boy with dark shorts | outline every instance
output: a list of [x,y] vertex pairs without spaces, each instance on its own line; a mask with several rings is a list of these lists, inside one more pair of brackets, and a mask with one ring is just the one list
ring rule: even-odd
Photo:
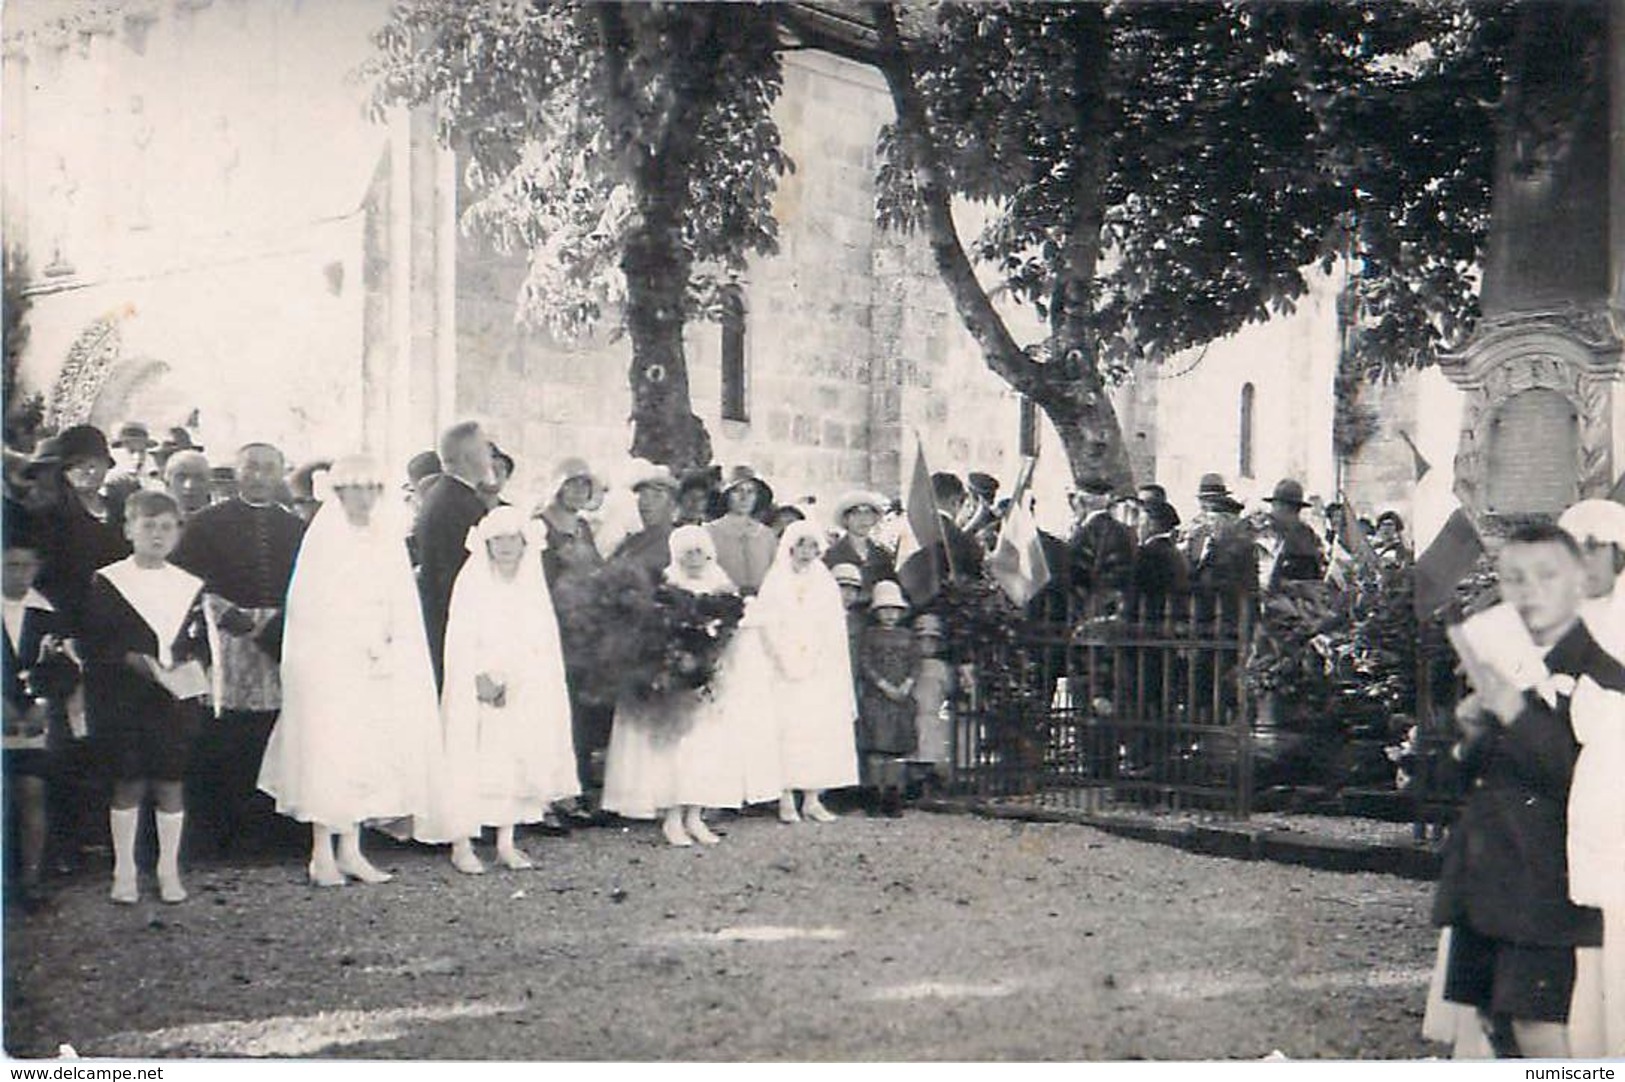
[[65,701],[78,683],[78,667],[67,650],[65,623],[53,604],[33,587],[41,565],[41,545],[29,528],[29,520],[10,512],[3,522],[3,573],[0,577],[5,623],[4,774],[9,810],[15,818],[18,841],[17,881],[6,897],[31,910],[42,901],[42,871],[47,831],[47,784],[51,773],[52,749],[61,742],[66,723]]
[[175,904],[187,898],[179,878],[178,855],[184,824],[183,784],[190,748],[203,722],[201,699],[209,687],[203,665],[210,659],[202,605],[203,580],[167,562],[180,534],[180,510],[168,494],[143,491],[131,495],[126,505],[124,530],[133,547],[132,556],[101,568],[94,577],[86,607],[87,620],[80,636],[84,653],[87,708],[93,739],[100,742],[115,779],[109,817],[115,861],[111,900],[128,905],[140,900],[134,851],[141,809],[150,787],[154,800],[158,843],[157,877],[162,901]]
[[1575,976],[1575,947],[1601,943],[1600,912],[1570,903],[1566,849],[1567,797],[1578,748],[1570,722],[1570,702],[1578,678],[1618,666],[1595,642],[1579,618],[1584,579],[1581,557],[1573,539],[1554,525],[1540,524],[1515,529],[1497,559],[1502,596],[1517,612],[1536,647],[1543,652],[1547,677],[1534,688],[1520,691],[1510,680],[1469,661],[1475,688],[1456,710],[1462,737],[1453,752],[1471,781],[1468,798],[1447,842],[1433,913],[1434,922],[1452,929],[1443,997],[1475,1008],[1495,1055],[1551,1058],[1569,1055],[1566,1029]]

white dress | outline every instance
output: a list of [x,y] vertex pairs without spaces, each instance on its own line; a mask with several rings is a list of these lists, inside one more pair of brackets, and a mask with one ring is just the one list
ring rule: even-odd
[[419,599],[401,534],[375,516],[368,527],[353,527],[339,502],[331,501],[318,512],[300,547],[288,593],[282,666],[283,706],[262,760],[258,787],[275,798],[278,811],[297,820],[341,827],[358,822],[420,815],[428,811],[428,758],[440,731],[434,683]]
[[1580,747],[1569,792],[1567,842],[1570,897],[1574,903],[1599,907],[1603,914],[1603,947],[1576,949],[1576,980],[1570,1015],[1571,1053],[1582,1058],[1625,1057],[1625,787],[1625,694],[1603,688],[1589,677],[1581,678],[1571,702],[1571,724]]
[[793,523],[786,531],[777,556],[759,594],[750,602],[741,629],[726,704],[734,731],[776,728],[779,739],[779,788],[814,790],[857,785],[858,775],[854,725],[857,714],[845,612],[836,582],[820,560],[797,568],[788,551],[801,536],[815,536],[806,523]]
[[[579,793],[568,696],[558,623],[537,554],[527,550],[513,579],[503,579],[493,568],[482,539],[459,573],[451,597],[445,649],[445,677],[441,703],[442,741],[430,764],[431,812],[414,823],[413,837],[424,842],[444,842],[476,836],[482,827],[541,821],[551,803]],[[501,707],[478,701],[475,678],[483,672],[506,689]]]
[[[664,809],[686,804],[738,807],[739,797],[725,782],[734,750],[728,746],[712,696],[684,689],[648,699],[627,693],[618,700],[607,755],[602,807],[628,818],[651,819]],[[735,593],[734,584],[713,560],[699,575],[689,575],[669,566],[664,575],[666,585],[696,594]]]

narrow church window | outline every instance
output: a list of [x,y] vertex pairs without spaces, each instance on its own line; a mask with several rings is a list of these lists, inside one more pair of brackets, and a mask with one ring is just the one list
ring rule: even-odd
[[1238,473],[1243,478],[1254,478],[1253,427],[1255,388],[1250,382],[1243,385],[1240,398],[1239,439],[1239,450]]
[[722,301],[721,340],[721,415],[724,420],[749,421],[746,397],[745,321],[746,309],[742,292],[737,286],[730,286],[724,292]]

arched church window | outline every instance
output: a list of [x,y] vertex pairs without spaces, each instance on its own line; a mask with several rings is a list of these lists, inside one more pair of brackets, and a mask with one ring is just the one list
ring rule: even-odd
[[1255,477],[1254,464],[1254,416],[1255,386],[1249,382],[1241,387],[1238,435],[1238,474],[1245,479]]
[[738,286],[729,286],[724,291],[722,299],[721,338],[721,416],[724,420],[748,421],[746,355],[746,319],[747,311],[742,291]]

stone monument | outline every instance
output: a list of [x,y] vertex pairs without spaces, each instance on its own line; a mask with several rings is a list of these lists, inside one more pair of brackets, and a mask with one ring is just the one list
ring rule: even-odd
[[1456,493],[1486,533],[1494,536],[1519,519],[1554,515],[1576,499],[1608,495],[1619,467],[1617,412],[1625,314],[1625,0],[1577,0],[1571,3],[1531,3],[1521,11],[1509,64],[1481,297],[1482,319],[1464,348],[1441,359],[1441,368],[1467,394],[1456,463]]

